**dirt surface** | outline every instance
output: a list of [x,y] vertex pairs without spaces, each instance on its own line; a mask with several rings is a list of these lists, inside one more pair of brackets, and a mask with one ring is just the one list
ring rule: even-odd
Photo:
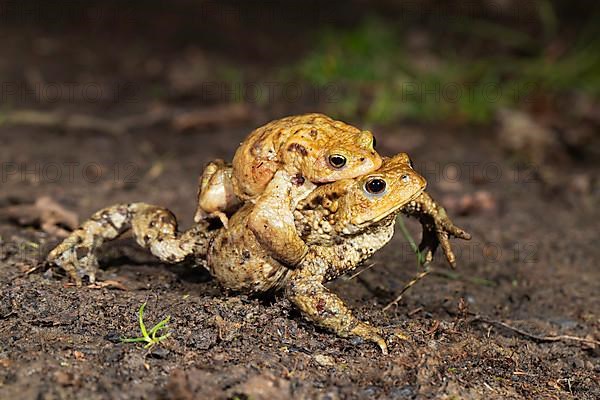
[[[398,305],[382,310],[417,273],[415,257],[401,233],[371,260],[373,265],[357,276],[329,284],[362,318],[391,332],[402,330],[409,339],[391,343],[389,356],[383,356],[374,345],[335,336],[304,321],[296,310],[279,295],[268,299],[225,294],[205,271],[190,265],[166,266],[139,249],[127,237],[106,245],[102,252],[100,280],[120,282],[114,286],[74,288],[61,271],[38,263],[61,238],[43,231],[38,220],[0,220],[0,399],[94,399],[295,398],[600,399],[600,347],[590,342],[600,340],[600,248],[597,244],[599,219],[598,160],[563,160],[544,173],[546,166],[516,167],[514,158],[502,150],[491,128],[475,129],[400,125],[373,128],[382,155],[408,151],[418,169],[428,178],[430,193],[446,206],[457,224],[473,234],[472,242],[452,241],[458,255],[458,270],[450,271],[438,253],[431,274],[412,288]],[[45,195],[84,220],[97,209],[120,202],[142,201],[168,207],[178,216],[182,230],[191,225],[195,204],[197,179],[205,163],[217,157],[230,159],[237,145],[256,125],[308,107],[290,103],[251,109],[251,116],[242,123],[179,131],[165,124],[114,134],[56,127],[0,126],[0,207],[33,204]],[[145,96],[152,83],[169,74],[171,55],[162,48],[155,60],[134,45],[110,53],[105,43],[95,46],[83,38],[25,35],[17,29],[2,36],[0,71],[11,85],[32,84],[41,76],[47,81],[100,82],[113,90],[120,82],[141,82],[136,102],[115,98],[94,102],[22,98],[14,108],[76,112],[109,119],[141,113],[154,102]],[[119,338],[140,336],[136,312],[145,301],[148,327],[170,314],[170,337],[149,351],[139,344],[121,343]],[[537,341],[488,321],[497,320],[537,336],[568,335],[589,340]],[[210,101],[196,102],[180,94],[166,100],[186,109],[205,109]],[[418,225],[408,220],[409,230],[418,238]],[[165,45],[157,37],[156,48]]]
[[[474,237],[471,243],[453,242],[460,252],[457,276],[431,275],[413,288],[399,305],[384,313],[382,309],[416,272],[414,257],[401,233],[373,259],[374,266],[353,279],[340,280],[330,285],[365,319],[377,325],[405,330],[410,339],[392,344],[390,356],[382,356],[373,345],[335,337],[306,323],[285,300],[226,296],[204,271],[188,265],[169,267],[156,262],[125,238],[108,247],[101,257],[106,268],[100,279],[119,280],[128,290],[69,287],[61,271],[40,269],[29,273],[37,258],[58,241],[57,237],[7,222],[1,224],[2,249],[0,320],[1,344],[1,398],[222,398],[245,395],[284,398],[289,395],[326,398],[371,397],[401,398],[453,396],[457,398],[598,398],[599,350],[576,342],[538,343],[489,324],[472,322],[459,303],[463,298],[468,311],[508,322],[531,333],[572,335],[598,339],[599,315],[598,281],[597,212],[592,197],[569,199],[563,194],[549,195],[531,174],[513,170],[490,141],[471,132],[445,132],[411,128],[378,131],[380,152],[390,155],[406,147],[399,138],[405,137],[418,168],[428,175],[432,193],[448,202],[477,190],[489,192],[496,208],[455,217]],[[189,226],[194,208],[196,178],[204,162],[219,156],[229,158],[236,144],[252,127],[176,136],[156,131],[139,140],[135,135],[121,137],[76,135],[6,127],[1,159],[23,164],[76,162],[73,175],[52,183],[54,175],[10,174],[2,186],[4,204],[48,195],[84,218],[97,209],[118,202],[141,200],[170,207],[180,218],[182,228]],[[149,352],[139,345],[119,343],[119,336],[139,336],[136,311],[143,302],[148,302],[146,316],[149,326],[170,314],[172,336]],[[469,165],[479,178],[450,180],[452,165]],[[131,177],[114,179],[115,169],[136,166]],[[103,176],[87,175],[83,165],[101,165]],[[436,272],[446,270],[440,256],[435,263]],[[492,174],[490,165],[496,166],[502,177]]]

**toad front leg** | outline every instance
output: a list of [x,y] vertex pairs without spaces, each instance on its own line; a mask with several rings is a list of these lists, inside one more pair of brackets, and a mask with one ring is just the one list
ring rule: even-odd
[[278,171],[264,191],[258,198],[248,218],[248,228],[255,234],[256,238],[269,254],[272,257],[287,266],[293,267],[302,261],[308,251],[308,247],[301,238],[296,229],[293,212],[298,202],[307,196],[310,191],[314,188],[314,184],[306,181],[301,177],[291,177],[283,171]]
[[387,344],[383,338],[381,330],[357,319],[339,297],[329,291],[322,283],[322,277],[314,276],[298,271],[297,275],[290,280],[286,288],[286,295],[291,302],[296,305],[308,320],[335,333],[341,337],[358,336],[368,341],[376,343],[384,354],[388,354]]
[[194,228],[180,235],[177,231],[177,224],[175,216],[167,209],[143,203],[133,203],[115,205],[96,212],[93,216],[74,231],[60,244],[49,253],[47,260],[63,268],[79,287],[82,283],[81,278],[88,275],[90,282],[94,282],[98,264],[95,252],[105,241],[113,240],[131,228],[138,245],[148,249],[163,262],[172,263],[180,262],[188,255],[206,246],[202,243],[201,227]]
[[449,237],[451,236],[467,240],[471,240],[471,235],[454,224],[447,215],[445,209],[435,202],[425,191],[401,210],[405,215],[417,217],[421,223],[423,228],[422,240],[419,246],[419,250],[425,254],[425,265],[433,260],[433,254],[440,244],[449,264],[454,268],[456,265],[456,258],[453,252],[450,244]]

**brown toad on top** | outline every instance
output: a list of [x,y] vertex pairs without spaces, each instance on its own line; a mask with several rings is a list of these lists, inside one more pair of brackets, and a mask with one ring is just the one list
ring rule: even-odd
[[[341,179],[351,178],[371,172],[381,166],[381,158],[373,148],[374,140],[370,131],[363,131],[322,114],[306,114],[278,119],[254,130],[236,151],[231,168],[221,160],[208,164],[201,177],[195,221],[199,222],[210,217],[218,217],[227,228],[227,216],[244,201],[251,200],[256,204],[248,218],[248,226],[262,239],[262,245],[270,249],[274,257],[286,264],[292,266],[299,263],[308,250],[305,244],[298,236],[294,228],[292,213],[297,200],[287,195],[294,185],[301,185],[306,181],[316,183],[332,182]],[[291,178],[286,181],[272,182],[277,171],[283,171]],[[271,217],[274,213],[278,216],[276,222]]]
[[[114,239],[128,229],[132,230],[137,242],[162,260],[169,263],[178,262],[189,256],[208,268],[213,276],[226,288],[247,292],[261,292],[282,289],[307,319],[342,336],[355,335],[378,344],[384,353],[388,350],[380,330],[357,319],[338,297],[324,286],[325,282],[353,269],[388,242],[393,235],[395,216],[408,206],[413,213],[423,214],[436,221],[434,228],[447,235],[469,238],[468,234],[452,224],[445,214],[439,219],[437,213],[427,214],[432,209],[416,206],[424,194],[425,180],[413,170],[406,154],[400,154],[385,161],[377,171],[352,179],[346,179],[320,186],[307,194],[304,185],[294,186],[290,195],[297,198],[304,198],[295,208],[293,222],[301,239],[305,241],[310,251],[294,269],[274,257],[270,249],[264,246],[256,233],[248,227],[248,221],[256,205],[248,202],[232,216],[228,229],[222,228],[210,230],[207,223],[201,223],[182,233],[177,232],[176,219],[169,210],[143,203],[122,204],[107,208],[98,212],[49,254],[48,259],[62,267],[80,284],[80,275],[89,275],[92,281],[98,264],[94,253],[104,240]],[[273,178],[274,185],[284,184],[290,177],[283,171],[278,171]]]

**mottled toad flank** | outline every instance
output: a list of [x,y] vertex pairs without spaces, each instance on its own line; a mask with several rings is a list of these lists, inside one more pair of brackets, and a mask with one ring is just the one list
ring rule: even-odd
[[[441,207],[437,206],[424,191],[426,184],[425,180],[413,170],[407,154],[400,154],[384,161],[383,165],[375,171],[355,178],[344,179],[315,188],[308,180],[289,185],[297,177],[281,170],[276,172],[270,180],[275,194],[284,193],[282,197],[300,199],[294,204],[290,220],[283,221],[274,207],[268,216],[274,221],[275,229],[257,232],[249,227],[251,218],[258,204],[247,202],[230,218],[228,227],[210,228],[208,222],[202,221],[185,232],[178,232],[175,216],[166,209],[142,203],[116,205],[97,212],[50,253],[47,259],[60,266],[80,285],[82,276],[88,276],[93,282],[98,264],[95,252],[104,241],[113,239],[128,230],[132,231],[137,243],[166,263],[176,263],[188,258],[207,268],[223,287],[243,292],[257,293],[280,289],[301,311],[307,319],[344,337],[352,335],[374,342],[386,353],[387,347],[381,330],[357,319],[339,298],[325,287],[324,283],[357,267],[391,239],[397,214],[403,212],[419,217],[424,227],[423,245],[433,251],[439,242],[443,246],[449,261],[455,260],[448,241],[449,235],[469,239],[469,234],[452,224]],[[263,243],[279,239],[283,245],[278,223],[293,225],[295,233],[306,245],[308,250],[297,265],[286,264]]]

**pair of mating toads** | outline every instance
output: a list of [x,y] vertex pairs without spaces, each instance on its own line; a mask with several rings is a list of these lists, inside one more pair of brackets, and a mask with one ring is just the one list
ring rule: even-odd
[[321,114],[308,114],[275,120],[253,131],[237,150],[231,166],[219,160],[208,165],[201,177],[195,225],[185,232],[178,232],[175,216],[167,209],[143,203],[120,204],[100,210],[85,222],[49,254],[48,261],[61,266],[79,286],[84,275],[93,282],[98,264],[95,253],[104,241],[113,239],[131,229],[137,243],[166,263],[178,263],[189,257],[206,268],[227,289],[254,293],[283,289],[287,297],[309,320],[344,337],[354,335],[375,343],[387,354],[387,346],[381,330],[357,319],[341,300],[325,287],[324,283],[354,269],[389,241],[393,235],[395,219],[399,213],[418,217],[423,227],[423,237],[420,247],[429,262],[440,243],[450,265],[456,262],[449,243],[449,236],[469,239],[470,235],[452,223],[442,208],[424,191],[427,181],[415,171],[408,156],[403,152],[391,158],[381,157],[374,149],[374,135]]

